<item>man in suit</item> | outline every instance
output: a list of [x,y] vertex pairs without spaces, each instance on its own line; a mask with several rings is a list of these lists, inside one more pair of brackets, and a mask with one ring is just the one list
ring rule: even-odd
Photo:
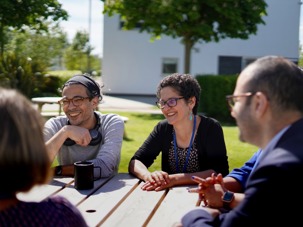
[[[236,120],[240,132],[239,140],[252,144],[262,149],[262,153],[247,182],[243,200],[229,212],[225,213],[211,207],[202,207],[191,211],[184,215],[181,221],[182,226],[230,226],[234,227],[241,226],[283,226],[285,222],[289,226],[295,226],[302,225],[302,209],[296,208],[303,203],[303,197],[297,183],[301,179],[303,172],[303,72],[299,67],[285,58],[276,56],[266,56],[256,60],[244,69],[239,76],[233,95],[226,96],[231,108],[231,114]],[[199,183],[200,194],[209,190],[214,190],[222,194],[222,202],[226,209],[230,208],[235,199],[234,194],[226,189],[219,176],[206,179],[197,178],[193,179]]]

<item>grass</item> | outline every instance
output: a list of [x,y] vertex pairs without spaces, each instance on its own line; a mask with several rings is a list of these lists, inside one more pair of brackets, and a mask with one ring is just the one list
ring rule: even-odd
[[[130,159],[136,151],[139,148],[158,122],[163,119],[164,119],[163,115],[159,114],[133,113],[131,112],[114,112],[122,116],[128,117],[129,119],[125,125],[126,135],[123,141],[121,155],[121,159],[119,167],[119,172],[128,172],[128,164]],[[223,129],[227,151],[229,163],[229,170],[242,166],[252,155],[256,150],[257,152],[257,147],[253,146],[249,144],[240,142],[238,138],[238,128],[235,126],[224,126],[223,124]],[[159,155],[157,159],[154,163],[148,170],[152,171],[161,169],[161,159]],[[56,160],[52,165],[57,165]],[[108,113],[110,112],[102,111],[102,113]]]
[[[157,122],[163,119],[163,115],[159,114],[132,113],[132,112],[116,112],[116,113],[129,118],[128,122],[125,124],[126,136],[123,141],[122,147],[121,160],[119,168],[119,172],[127,172],[128,164],[130,159],[134,153],[141,145],[153,129]],[[223,126],[223,130],[228,154],[229,162],[229,170],[243,165],[245,161],[247,161],[257,149],[257,147],[244,143],[240,142],[238,138],[238,128],[235,126]],[[157,170],[161,169],[161,160],[159,156],[155,163],[150,167],[150,171]]]

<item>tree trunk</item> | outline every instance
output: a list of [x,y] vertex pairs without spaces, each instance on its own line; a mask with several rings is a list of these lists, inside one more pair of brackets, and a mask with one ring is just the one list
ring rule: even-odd
[[185,40],[184,43],[185,50],[184,63],[184,73],[190,74],[191,58],[191,51],[193,44],[190,40]]

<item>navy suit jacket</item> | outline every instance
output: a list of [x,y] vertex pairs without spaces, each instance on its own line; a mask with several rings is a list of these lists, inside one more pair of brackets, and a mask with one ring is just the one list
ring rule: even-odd
[[216,219],[212,218],[210,214],[201,208],[190,211],[182,218],[182,223],[184,227],[191,226],[218,226],[222,227],[273,226],[303,226],[303,191],[301,187],[303,176],[303,118],[290,126],[286,132],[281,137],[274,148],[265,152],[260,158],[258,164],[248,180],[245,192],[245,199],[235,208],[227,213],[221,214]]

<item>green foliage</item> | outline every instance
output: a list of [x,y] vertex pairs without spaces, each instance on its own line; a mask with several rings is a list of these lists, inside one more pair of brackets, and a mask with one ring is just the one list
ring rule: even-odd
[[11,31],[7,33],[10,37],[10,41],[5,47],[5,53],[14,53],[18,57],[30,58],[33,72],[45,72],[52,64],[54,59],[63,57],[63,53],[68,44],[67,40],[67,36],[59,27],[55,26],[49,25],[49,31],[45,32],[37,32],[29,29],[25,29],[23,34],[16,30]]
[[87,72],[90,73],[93,71],[100,71],[101,67],[101,60],[99,57],[91,55],[93,48],[90,44],[89,41],[89,37],[87,32],[83,31],[78,31],[75,36],[73,40],[71,45],[67,48],[64,56],[65,62],[65,67],[69,70],[79,70],[83,72]]
[[40,86],[36,87],[35,90],[34,96],[37,97],[44,97],[61,96],[61,93],[59,88],[61,88],[64,81],[59,77],[50,75],[40,75],[40,79],[37,81],[40,81]]
[[23,57],[18,57],[13,54],[6,54],[2,57],[0,57],[0,86],[12,88],[19,90],[22,93],[29,98],[36,96],[59,96],[58,87],[61,83],[60,78],[50,76],[48,77],[41,73],[34,73],[31,59]]
[[17,28],[21,28],[25,25],[29,26],[33,26],[41,28],[45,28],[44,26],[45,21],[48,19],[55,21],[57,21],[60,19],[67,20],[68,15],[66,11],[61,8],[62,5],[56,0],[47,0],[31,1],[25,0],[21,1],[1,0],[1,9],[0,7],[1,22],[2,26],[6,27],[5,26]]
[[64,70],[60,71],[60,70],[58,71],[48,71],[49,74],[54,75],[60,77],[64,80],[66,81],[68,79],[74,75],[79,74],[83,73],[82,72],[78,70]]
[[36,30],[48,30],[47,21],[52,21],[67,20],[68,16],[67,11],[63,10],[60,3],[56,0],[45,0],[33,1],[25,0],[19,1],[5,0],[1,0],[0,15],[0,40],[1,54],[3,54],[5,42],[8,40],[4,32],[8,27],[22,30],[26,26],[30,27]]
[[153,39],[157,38],[161,35],[166,35],[175,38],[180,37],[185,47],[185,73],[189,73],[190,65],[190,52],[195,43],[200,41],[207,42],[217,42],[228,37],[233,38],[248,39],[250,34],[256,34],[258,26],[258,24],[265,24],[262,18],[266,13],[267,3],[263,0],[252,0],[248,1],[238,0],[224,0],[220,1],[208,0],[197,0],[193,1],[183,0],[173,0],[169,1],[157,0],[104,0],[104,12],[111,16],[114,14],[119,14],[124,23],[124,29],[130,30],[138,27],[140,32],[144,31],[150,33]]
[[203,113],[208,116],[215,118],[222,122],[229,123],[234,123],[234,119],[230,115],[230,111],[227,104],[225,97],[227,95],[233,94],[234,89],[236,84],[237,75],[222,75],[218,76],[214,75],[204,75],[196,77],[202,89],[200,100],[200,105],[198,111]]
[[29,59],[22,58],[18,58],[13,54],[9,54],[11,55],[5,55],[4,57],[0,57],[0,85],[4,87],[14,88],[20,90],[25,96],[30,97],[32,93],[32,91],[35,86],[35,81],[34,76],[32,72],[31,64]]

